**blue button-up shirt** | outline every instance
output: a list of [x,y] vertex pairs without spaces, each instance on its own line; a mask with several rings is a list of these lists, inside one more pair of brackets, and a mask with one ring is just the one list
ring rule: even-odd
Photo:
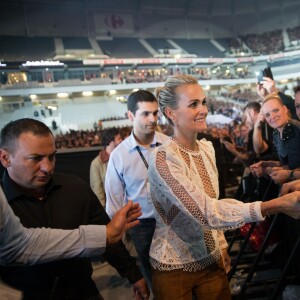
[[154,138],[150,145],[150,148],[146,148],[139,145],[135,139],[132,131],[132,134],[114,149],[110,156],[107,169],[105,181],[106,201],[106,209],[109,216],[111,217],[130,200],[134,202],[138,202],[142,208],[142,214],[141,218],[154,218],[153,209],[154,211],[153,205],[147,190],[148,181],[147,168],[137,149],[139,147],[144,158],[148,162],[152,149],[170,138],[158,132],[155,133]]

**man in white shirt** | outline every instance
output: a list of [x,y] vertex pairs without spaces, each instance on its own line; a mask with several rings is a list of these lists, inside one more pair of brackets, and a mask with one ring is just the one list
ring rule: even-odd
[[149,252],[152,239],[155,228],[155,221],[153,213],[153,206],[150,194],[150,187],[147,173],[149,157],[153,149],[161,144],[168,139],[168,137],[156,131],[158,116],[158,105],[157,100],[151,92],[144,90],[140,90],[131,94],[128,98],[127,104],[128,110],[128,116],[133,125],[133,130],[130,136],[127,138],[111,153],[107,169],[105,182],[106,200],[106,209],[109,216],[113,217],[116,212],[130,200],[141,205],[143,215],[140,219],[140,223],[135,229],[130,230],[130,234],[141,262],[145,276],[150,287],[151,287],[151,266],[149,260]]

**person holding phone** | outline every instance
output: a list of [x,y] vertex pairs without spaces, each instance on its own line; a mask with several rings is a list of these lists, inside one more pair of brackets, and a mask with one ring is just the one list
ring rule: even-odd
[[278,154],[279,160],[273,161],[261,161],[250,166],[252,173],[259,177],[266,175],[270,175],[274,182],[281,184],[285,183],[285,182],[294,180],[294,170],[300,168],[299,146],[300,142],[300,122],[291,118],[287,109],[279,95],[275,93],[267,96],[263,101],[261,111],[268,124],[274,129],[273,136],[274,143]]
[[257,87],[257,93],[259,97],[260,97],[262,101],[267,95],[272,94],[278,94],[278,95],[281,99],[283,103],[288,109],[290,111],[292,119],[298,119],[297,116],[294,101],[291,97],[286,95],[277,89],[273,76],[272,72],[270,68],[267,68],[263,70],[258,74],[256,89]]

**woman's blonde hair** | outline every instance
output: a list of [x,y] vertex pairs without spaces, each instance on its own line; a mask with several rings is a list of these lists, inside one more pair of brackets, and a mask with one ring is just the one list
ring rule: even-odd
[[[266,102],[267,102],[271,100],[277,100],[281,105],[286,107],[286,106],[283,102],[279,95],[277,93],[273,93],[271,94],[270,94],[266,96],[261,104],[262,107]],[[288,109],[287,111],[288,117],[291,118],[292,116],[290,111]]]
[[277,93],[272,93],[270,94],[265,97],[264,98],[261,104],[262,105],[263,105],[267,102],[274,99],[275,100],[279,101],[280,103],[280,104],[284,105],[284,103],[283,103],[281,98],[280,97]]
[[155,90],[155,96],[157,97],[160,109],[163,114],[168,120],[171,124],[173,124],[172,120],[168,118],[164,110],[168,107],[175,109],[178,107],[178,101],[176,91],[176,89],[180,86],[188,84],[198,84],[198,83],[197,79],[192,76],[188,75],[176,75],[168,77],[163,87],[160,87]]

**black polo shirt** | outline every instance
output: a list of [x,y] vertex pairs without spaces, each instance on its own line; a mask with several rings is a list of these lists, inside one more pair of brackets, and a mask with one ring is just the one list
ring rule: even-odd
[[[47,186],[45,196],[43,200],[41,200],[24,195],[18,185],[11,180],[6,170],[2,182],[2,187],[10,205],[15,213],[20,219],[22,224],[27,227],[47,227],[63,229],[74,229],[82,225],[93,224],[104,225],[111,221],[96,196],[85,182],[76,176],[56,173]],[[93,271],[89,258],[75,258],[66,260],[32,266],[23,266],[1,267],[1,277],[3,281],[23,291],[24,291],[24,299],[66,299],[82,299],[99,294],[96,286],[91,277]],[[118,270],[122,277],[127,277],[132,284],[143,277],[136,265],[135,259],[131,257],[121,241],[118,244],[108,247],[104,256],[110,264]]]

